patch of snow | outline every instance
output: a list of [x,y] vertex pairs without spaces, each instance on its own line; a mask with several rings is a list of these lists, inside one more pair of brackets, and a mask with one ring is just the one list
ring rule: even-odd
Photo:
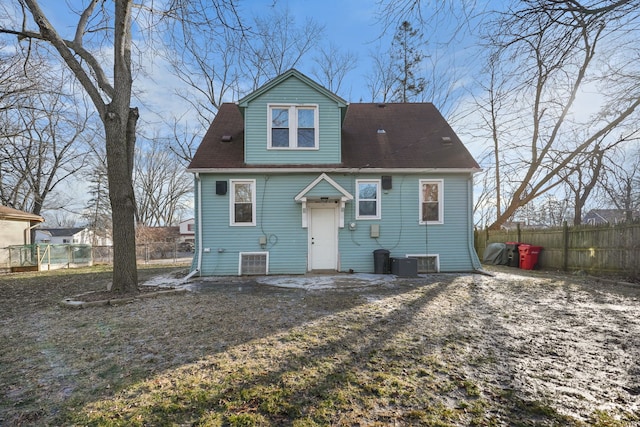
[[172,272],[167,274],[155,276],[141,284],[144,286],[153,286],[171,288],[175,288],[180,286],[184,284],[184,278],[180,277],[173,277],[175,276]]
[[393,275],[388,275],[358,273],[347,275],[320,275],[298,276],[262,276],[257,279],[257,283],[276,287],[305,289],[310,290],[317,290],[337,288],[374,286],[392,283],[397,277]]

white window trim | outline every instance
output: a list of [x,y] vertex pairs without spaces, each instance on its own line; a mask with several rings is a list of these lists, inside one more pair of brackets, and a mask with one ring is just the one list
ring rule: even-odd
[[[356,201],[355,205],[356,213],[356,220],[376,220],[381,219],[381,179],[356,179],[356,186],[355,190],[356,194]],[[376,212],[375,216],[367,215],[360,215],[359,204],[360,200],[359,183],[372,183],[376,184],[377,188],[376,197]]]
[[[420,225],[444,224],[444,180],[440,179],[419,179],[418,196],[418,217]],[[423,202],[422,193],[422,184],[427,183],[433,184],[434,183],[438,185],[438,221],[422,221],[422,206]]]
[[[267,150],[319,150],[319,104],[267,104]],[[289,137],[290,147],[272,147],[272,114],[271,112],[273,108],[289,108]],[[312,109],[314,112],[314,147],[297,147],[297,133],[298,125],[297,123],[298,117],[296,113],[298,109]],[[292,142],[296,145],[292,146]]]
[[[230,179],[230,188],[231,190],[229,200],[229,212],[230,226],[242,227],[243,226],[256,226],[256,179]],[[251,185],[252,207],[252,222],[240,223],[235,223],[235,184],[247,184],[247,183]]]

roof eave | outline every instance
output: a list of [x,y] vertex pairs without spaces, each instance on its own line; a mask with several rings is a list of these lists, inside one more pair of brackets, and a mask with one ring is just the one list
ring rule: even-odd
[[190,173],[202,174],[211,173],[323,173],[395,173],[400,174],[405,173],[409,174],[428,173],[451,174],[475,174],[483,171],[481,168],[372,168],[324,167],[320,166],[314,167],[274,167],[263,166],[259,167],[223,168],[188,168],[186,171]]
[[302,73],[295,69],[291,69],[269,81],[259,88],[237,101],[236,104],[240,107],[247,107],[248,103],[270,90],[285,80],[293,76],[302,81],[309,86],[331,99],[338,104],[339,107],[343,108],[347,106],[348,102],[332,92],[317,83]]
[[45,221],[43,217],[33,214],[27,214],[23,215],[17,214],[0,214],[0,220],[23,221],[43,222]]

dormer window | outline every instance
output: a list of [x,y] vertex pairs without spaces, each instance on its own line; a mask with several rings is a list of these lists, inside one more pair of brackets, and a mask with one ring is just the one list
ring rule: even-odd
[[318,149],[318,105],[275,105],[273,104],[268,107],[269,115],[268,128],[268,148],[273,149]]

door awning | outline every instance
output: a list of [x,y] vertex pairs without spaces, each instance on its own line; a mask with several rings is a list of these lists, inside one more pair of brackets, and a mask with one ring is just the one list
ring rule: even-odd
[[326,173],[322,173],[313,181],[299,193],[294,198],[295,201],[302,204],[302,227],[306,229],[308,225],[307,206],[307,202],[312,201],[338,200],[340,203],[339,227],[344,228],[344,213],[346,201],[352,201],[354,197],[350,193],[331,178]]

